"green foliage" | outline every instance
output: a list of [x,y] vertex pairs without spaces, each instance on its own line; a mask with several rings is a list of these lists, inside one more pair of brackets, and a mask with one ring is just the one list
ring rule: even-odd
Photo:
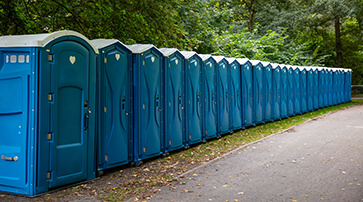
[[302,1],[292,0],[168,0],[65,0],[13,0],[11,1],[0,1],[0,35],[27,34],[50,32],[67,29],[78,31],[91,39],[100,38],[115,38],[127,44],[140,43],[149,43],[161,47],[173,47],[182,50],[193,50],[199,53],[210,53],[219,54],[231,57],[245,57],[273,62],[298,65],[337,66],[337,40],[334,23],[339,16],[341,38],[342,59],[343,67],[353,69],[353,84],[363,84],[363,38],[362,34],[363,26],[363,0],[306,0]]

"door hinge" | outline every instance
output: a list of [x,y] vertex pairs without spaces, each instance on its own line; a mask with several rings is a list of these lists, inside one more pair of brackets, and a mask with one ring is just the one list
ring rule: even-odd
[[47,140],[50,141],[52,140],[52,133],[51,132],[47,134]]
[[107,63],[107,58],[104,58],[104,63]]
[[53,62],[53,55],[51,54],[48,55],[48,60],[49,62]]
[[54,94],[50,93],[48,95],[48,101],[51,102],[53,101],[53,95]]
[[104,111],[106,114],[107,110],[107,107],[104,107]]
[[51,177],[51,172],[47,172],[47,179],[50,179]]
[[108,161],[108,157],[109,156],[105,155],[105,161]]

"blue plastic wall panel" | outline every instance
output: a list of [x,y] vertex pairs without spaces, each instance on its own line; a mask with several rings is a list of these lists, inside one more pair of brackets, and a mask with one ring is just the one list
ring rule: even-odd
[[186,102],[187,100],[186,107],[186,144],[189,145],[197,143],[202,141],[202,103],[203,99],[202,92],[202,62],[200,57],[196,54],[191,57],[185,60],[186,70]]
[[279,65],[275,64],[273,66],[272,84],[273,96],[274,103],[273,101],[273,116],[274,120],[280,120],[281,118],[281,69]]
[[295,114],[302,114],[301,107],[301,90],[300,73],[300,69],[297,67],[295,67],[293,71],[293,81],[295,90],[294,105],[294,110]]
[[217,63],[218,72],[217,75],[217,96],[218,118],[218,131],[220,135],[229,132],[231,128],[230,119],[230,102],[229,95],[230,91],[229,86],[229,82],[230,76],[228,68],[227,60],[223,59]]
[[242,128],[242,110],[241,89],[241,72],[240,74],[241,69],[239,64],[234,60],[235,61],[229,64],[230,74],[231,76],[229,80],[230,81],[229,85],[230,87],[230,101],[231,105],[230,116],[230,121],[232,130],[236,130]]
[[129,163],[132,159],[132,130],[131,126],[132,108],[131,104],[132,87],[131,83],[132,75],[132,52],[119,42],[108,44],[107,40],[98,39],[91,42],[99,49],[100,53],[97,66],[98,76],[98,97],[99,101],[98,112],[98,148],[97,154],[98,158],[98,170],[101,170]]
[[313,102],[314,108],[313,106],[314,110],[320,109],[319,108],[319,76],[319,72],[317,68],[314,68],[313,73]]
[[274,103],[273,98],[273,93],[272,86],[273,88],[272,81],[273,83],[272,75],[273,75],[272,71],[272,67],[270,63],[267,63],[263,62],[264,67],[265,85],[265,120],[266,122],[275,120],[273,118],[273,107]]
[[288,94],[287,92],[288,98],[288,116],[293,116],[295,115],[294,106],[295,95],[294,80],[294,73],[292,67],[289,67],[288,70],[288,76],[287,74],[288,80]]
[[0,135],[0,191],[10,192],[19,194],[30,195],[35,195],[35,184],[34,177],[36,166],[35,167],[36,141],[36,134],[37,106],[36,102],[37,96],[36,86],[37,74],[37,69],[35,68],[37,53],[34,48],[0,48],[0,126],[1,130]]
[[[169,55],[164,56],[165,82],[165,96],[166,100],[165,113],[165,152],[173,151],[181,148],[185,146],[185,112],[184,108],[185,104],[185,72],[184,57],[179,51],[175,51],[175,52]],[[161,48],[161,51],[165,54]]]
[[344,102],[348,102],[348,90],[349,92],[348,85],[348,71],[346,70],[342,71],[344,72],[344,92],[343,90],[344,96]]
[[339,81],[338,76],[338,71],[334,69],[333,72],[333,81],[332,96],[332,104],[334,105],[338,104],[338,97],[337,99],[338,95],[337,97],[338,89],[338,83],[339,83],[338,79]]
[[283,65],[282,64],[281,73],[281,118],[285,118],[288,117],[288,102],[287,98],[288,88],[288,82],[287,73],[288,75],[287,67]]
[[325,79],[325,72],[323,68],[319,68],[318,71],[318,98],[319,108],[323,108],[324,106],[324,89],[325,91],[324,87],[325,83],[324,85]]
[[217,91],[216,82],[216,63],[214,59],[209,55],[201,56],[203,63],[202,71],[203,81],[203,94],[204,98],[203,113],[203,139],[208,139],[213,138],[217,136],[217,96],[216,89]]
[[160,155],[164,150],[163,146],[162,125],[163,119],[162,108],[164,105],[163,101],[164,99],[162,81],[162,64],[163,56],[161,52],[154,47],[151,47],[145,50],[137,51],[140,49],[135,46],[135,50],[133,50],[133,54],[134,96],[134,160],[135,162]]
[[328,97],[327,95],[328,99],[328,106],[332,106],[333,104],[333,88],[332,90],[333,86],[333,73],[332,69],[329,68],[327,72],[327,83],[328,91],[327,89]]
[[254,95],[253,88],[253,71],[251,63],[248,61],[243,61],[241,65],[242,70],[241,72],[242,78],[241,76],[242,98],[242,102],[243,108],[242,106],[243,114],[242,112],[243,118],[243,127],[247,127],[253,125],[255,122],[253,110],[255,108],[253,107],[254,103],[253,99]]
[[300,71],[300,75],[301,97],[301,109],[302,113],[306,113],[307,111],[307,72],[305,68],[301,68]]
[[254,108],[255,118],[255,124],[264,123],[265,119],[264,120],[265,114],[265,103],[264,82],[264,69],[261,62],[259,61],[251,61],[251,62],[253,66],[253,73],[254,93],[254,101],[255,101],[254,105],[255,109]]
[[329,105],[328,97],[329,95],[329,87],[328,83],[329,75],[328,71],[325,67],[323,71],[323,99],[324,107],[330,106]]
[[348,100],[349,102],[352,101],[352,87],[351,89],[352,83],[352,71],[350,68],[348,78],[348,88],[347,86],[348,90]]
[[307,109],[308,111],[312,111],[314,108],[314,80],[313,71],[310,67],[307,71]]
[[344,99],[344,73],[343,69],[340,69],[340,86],[339,84],[340,88],[339,86],[340,94],[340,103],[344,103],[345,102]]
[[[39,73],[39,108],[38,112],[39,116],[38,131],[39,135],[37,153],[37,180],[36,193],[40,193],[45,192],[52,188],[60,187],[65,185],[95,178],[96,169],[95,152],[96,138],[95,134],[96,124],[96,109],[97,105],[96,100],[96,55],[98,52],[89,41],[79,34],[71,35],[62,35],[59,37],[48,37],[52,39],[44,48],[40,48],[38,57]],[[46,179],[48,174],[51,179]]]

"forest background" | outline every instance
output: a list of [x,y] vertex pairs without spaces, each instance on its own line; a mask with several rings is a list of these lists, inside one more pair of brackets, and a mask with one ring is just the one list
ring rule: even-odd
[[80,32],[90,39],[103,38],[115,38],[126,44],[143,43],[153,44],[159,48],[166,47],[182,50],[191,50],[205,54],[216,54],[231,57],[253,59],[292,65],[317,66],[351,68],[353,72],[353,84],[363,84],[363,0],[0,0],[0,35],[36,34],[67,29]]

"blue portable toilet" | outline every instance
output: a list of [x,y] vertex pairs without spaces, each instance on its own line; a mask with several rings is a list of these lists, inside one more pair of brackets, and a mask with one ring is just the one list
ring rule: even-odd
[[316,67],[312,67],[313,73],[313,107],[314,105],[313,109],[315,110],[319,109],[319,97],[318,99],[319,93],[319,71]]
[[328,100],[328,106],[332,106],[333,104],[333,69],[331,68],[327,68],[327,90],[328,96],[327,94]]
[[348,80],[347,85],[347,90],[348,94],[347,97],[348,95],[347,101],[350,102],[351,102],[351,93],[352,77],[352,70],[350,69],[348,69],[347,76],[347,82]]
[[272,67],[270,63],[268,62],[261,62],[263,66],[264,74],[264,83],[265,99],[264,104],[265,102],[265,107],[264,111],[265,117],[264,116],[265,122],[273,121],[273,104],[274,106],[273,99],[273,93],[272,86],[273,88],[272,81],[273,81],[272,78],[273,73],[272,72]]
[[211,55],[203,54],[199,54],[202,60],[203,64],[202,68],[203,94],[204,98],[203,113],[203,139],[209,139],[213,138],[217,136],[217,98],[217,81],[216,62]]
[[133,63],[133,127],[134,131],[133,138],[133,159],[136,164],[140,164],[143,160],[161,155],[164,151],[163,123],[164,119],[164,115],[162,112],[164,104],[163,83],[163,53],[154,46],[149,44],[135,44],[126,46],[132,51]]
[[117,166],[127,164],[132,161],[132,102],[132,53],[126,46],[116,39],[95,39],[90,42],[100,51],[97,63],[97,99],[98,104],[97,115],[97,124],[98,128],[97,143],[97,167],[98,171]]
[[265,103],[264,82],[265,84],[264,77],[264,68],[260,60],[250,60],[251,63],[253,68],[253,74],[254,94],[254,102],[255,124],[264,123],[265,119],[264,120],[265,114]]
[[242,110],[241,89],[241,71],[239,63],[237,62],[235,58],[226,58],[227,62],[228,62],[228,66],[230,73],[229,85],[230,89],[230,103],[231,107],[230,114],[230,119],[231,129],[233,130],[237,130],[242,128]]
[[300,78],[301,96],[301,111],[302,113],[306,113],[307,111],[307,72],[306,67],[299,67],[300,71]]
[[288,99],[287,100],[288,116],[293,116],[295,115],[294,106],[295,95],[294,80],[294,71],[292,66],[288,66],[288,76],[287,74],[288,81],[287,79],[288,87],[288,91],[287,95]]
[[202,102],[203,98],[202,93],[202,60],[195,51],[181,51],[185,59],[186,77],[185,85],[186,91],[186,146],[201,142],[202,140],[203,119],[202,108]]
[[0,126],[1,130],[0,137],[0,191],[33,196],[66,185],[95,178],[95,134],[96,102],[95,98],[96,90],[96,58],[98,51],[85,36],[73,31],[59,31],[45,34],[4,36],[0,37],[0,51],[2,59],[0,61]]
[[338,91],[339,79],[339,75],[338,77],[339,73],[338,70],[336,68],[332,68],[332,74],[333,80],[332,85],[333,83],[332,94],[332,100],[333,98],[332,103],[333,105],[337,105],[338,103]]
[[318,73],[318,106],[319,108],[323,108],[325,107],[324,104],[325,90],[325,68],[321,67],[317,67]]
[[163,48],[159,49],[163,54],[164,56],[164,79],[165,77],[164,87],[165,103],[164,112],[165,122],[164,120],[165,130],[164,128],[165,134],[164,148],[166,153],[172,151],[179,149],[185,146],[185,112],[184,108],[185,104],[185,72],[184,57],[177,49],[173,48]]
[[345,69],[343,68],[340,69],[341,75],[341,103],[345,103]]
[[328,97],[328,92],[329,88],[328,83],[328,72],[327,68],[324,67],[323,66],[321,71],[322,73],[322,85],[323,101],[323,107],[325,107],[329,106]]
[[230,74],[228,68],[228,63],[224,56],[212,56],[215,61],[216,61],[217,75],[217,99],[218,129],[218,134],[221,135],[227,133],[231,131],[230,116],[230,101],[229,90],[230,92],[229,86]]
[[293,72],[293,87],[295,90],[293,103],[294,105],[294,113],[295,115],[300,114],[302,114],[301,107],[301,87],[300,74],[300,70],[298,66],[292,66]]
[[312,67],[306,67],[307,71],[306,74],[307,72],[307,110],[309,111],[313,111],[314,107],[314,100],[313,96],[314,86],[314,80],[313,71]]
[[271,64],[272,68],[272,82],[273,100],[272,106],[273,115],[273,119],[276,120],[281,120],[281,69],[279,64],[273,63]]
[[281,118],[287,118],[288,116],[288,102],[287,98],[288,88],[288,80],[287,76],[288,72],[286,65],[280,65],[281,69],[281,105]]
[[237,59],[237,60],[241,66],[241,81],[242,101],[242,127],[244,128],[252,125],[255,123],[254,118],[254,101],[253,94],[254,96],[253,85],[253,71],[251,62],[247,59],[246,58],[242,59]]

